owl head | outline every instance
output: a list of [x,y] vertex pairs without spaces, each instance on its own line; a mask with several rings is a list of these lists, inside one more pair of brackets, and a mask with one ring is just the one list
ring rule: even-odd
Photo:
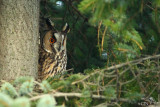
[[66,50],[66,46],[67,34],[69,31],[70,30],[68,25],[67,22],[61,31],[57,31],[54,27],[53,23],[50,21],[52,20],[46,19],[46,23],[49,30],[47,31],[43,38],[42,45],[43,49],[47,52],[52,53],[56,53],[61,52]]

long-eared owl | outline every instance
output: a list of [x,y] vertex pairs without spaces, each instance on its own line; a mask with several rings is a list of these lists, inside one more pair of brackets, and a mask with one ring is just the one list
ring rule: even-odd
[[63,27],[62,31],[59,31],[55,30],[55,29],[51,21],[52,20],[46,19],[46,24],[48,28],[48,29],[44,35],[45,36],[41,36],[42,39],[41,40],[39,50],[39,78],[42,80],[47,79],[49,77],[53,77],[58,74],[58,75],[62,73],[66,70],[67,60],[66,46],[67,34],[69,31],[69,26],[67,24]]

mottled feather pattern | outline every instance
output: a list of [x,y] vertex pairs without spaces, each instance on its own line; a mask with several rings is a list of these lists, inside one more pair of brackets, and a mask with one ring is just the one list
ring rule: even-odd
[[59,75],[60,75],[66,70],[67,62],[66,46],[67,34],[69,31],[69,27],[67,23],[60,32],[56,30],[55,29],[53,25],[55,24],[51,23],[51,20],[48,20],[47,18],[46,23],[49,29],[44,33],[44,37],[43,34],[40,39],[41,40],[39,50],[39,72],[39,78],[42,80],[46,79],[50,77],[53,77],[58,74]]
[[66,70],[67,60],[67,56],[65,51],[63,51],[59,53],[56,54],[56,55],[53,53],[49,53],[42,49],[40,49],[40,56],[41,56],[39,60],[39,62],[41,62],[40,64],[43,66],[41,67],[40,65],[39,69],[39,72],[40,70],[39,75],[40,79],[42,79],[43,80],[48,78],[49,77],[53,77],[58,74],[59,75],[64,71]]

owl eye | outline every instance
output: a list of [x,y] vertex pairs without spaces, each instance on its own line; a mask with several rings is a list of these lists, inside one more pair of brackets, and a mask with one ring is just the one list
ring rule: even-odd
[[49,42],[50,40],[50,43],[55,43],[57,41],[53,38],[50,38]]
[[57,41],[55,35],[53,34],[49,40],[50,43],[55,43]]

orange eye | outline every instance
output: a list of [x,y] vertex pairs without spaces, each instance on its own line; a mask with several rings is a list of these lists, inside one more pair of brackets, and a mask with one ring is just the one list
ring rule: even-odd
[[54,38],[50,38],[49,42],[50,40],[50,43],[55,43],[55,39]]

